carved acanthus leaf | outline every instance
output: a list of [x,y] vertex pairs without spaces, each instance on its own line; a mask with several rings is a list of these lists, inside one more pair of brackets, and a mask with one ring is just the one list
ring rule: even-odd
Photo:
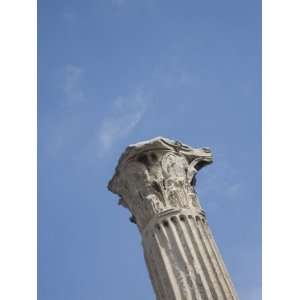
[[130,210],[139,226],[143,228],[149,221],[155,215],[171,209],[176,209],[194,207],[197,205],[196,196],[193,188],[195,176],[199,169],[205,165],[211,162],[211,154],[209,150],[205,148],[195,149],[183,144],[168,139],[158,138],[149,141],[129,146],[121,157],[115,174],[109,185],[109,189],[113,192],[121,196],[120,204]]

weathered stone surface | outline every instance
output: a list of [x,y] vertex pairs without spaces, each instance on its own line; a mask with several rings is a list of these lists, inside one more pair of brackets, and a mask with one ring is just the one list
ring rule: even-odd
[[159,137],[154,139],[128,146],[120,159],[115,173],[108,186],[109,190],[120,196],[119,204],[129,209],[132,214],[131,221],[137,225],[142,235],[145,259],[156,295],[158,300],[211,300],[227,300],[238,299],[236,295],[228,273],[209,229],[204,212],[200,205],[194,187],[196,183],[196,173],[203,167],[212,162],[212,152],[207,148],[194,149],[182,143],[165,138]]

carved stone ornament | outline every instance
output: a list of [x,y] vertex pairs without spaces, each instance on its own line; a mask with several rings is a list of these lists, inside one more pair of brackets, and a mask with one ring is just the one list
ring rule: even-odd
[[212,162],[212,156],[211,151],[207,148],[194,149],[182,143],[165,138],[158,137],[151,140],[128,146],[126,150],[122,155],[120,159],[114,176],[108,186],[109,190],[121,197],[120,204],[129,209],[134,217],[139,228],[143,229],[151,219],[154,216],[170,209],[175,209],[197,207],[201,209],[199,205],[194,187],[196,173],[204,166]]
[[120,196],[119,204],[130,210],[132,214],[130,221],[136,223],[141,233],[145,259],[156,296],[156,300],[238,300],[234,288],[219,251],[208,226],[204,212],[200,205],[194,188],[196,183],[196,175],[199,170],[213,161],[211,151],[207,148],[194,149],[182,143],[165,138],[158,137],[151,140],[128,146],[122,155],[116,168],[115,174],[108,185],[109,190]]

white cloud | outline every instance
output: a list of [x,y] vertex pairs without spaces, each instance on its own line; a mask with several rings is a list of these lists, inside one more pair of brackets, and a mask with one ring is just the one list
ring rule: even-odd
[[62,67],[58,70],[56,81],[58,87],[62,93],[59,104],[60,110],[63,114],[63,118],[61,114],[54,115],[50,118],[44,118],[43,123],[43,130],[47,132],[47,138],[44,143],[47,154],[54,157],[70,147],[75,147],[79,149],[78,141],[81,133],[80,129],[82,129],[82,118],[80,114],[82,108],[80,104],[84,101],[85,105],[86,96],[83,88],[84,72],[82,68],[76,65],[69,64]]
[[71,65],[67,65],[64,67],[63,84],[63,90],[65,98],[67,104],[77,103],[83,101],[85,97],[84,94],[82,87],[83,71],[79,66]]
[[145,112],[147,104],[147,99],[141,91],[137,91],[133,96],[123,97],[119,97],[113,101],[111,114],[103,120],[100,126],[98,135],[99,147],[99,153],[100,155],[111,148],[114,143],[123,138],[127,136],[138,124],[141,120]]

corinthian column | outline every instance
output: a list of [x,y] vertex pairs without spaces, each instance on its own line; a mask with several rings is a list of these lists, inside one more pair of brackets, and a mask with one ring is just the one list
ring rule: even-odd
[[196,183],[196,173],[203,167],[212,162],[212,155],[210,150],[206,148],[194,149],[188,146],[172,140],[160,137],[148,141],[130,145],[122,155],[120,159],[115,173],[108,186],[109,190],[120,196],[119,204],[129,209],[132,214],[131,221],[136,223],[141,234],[145,260],[147,265],[152,283],[158,300],[238,300],[237,296],[230,278],[207,223],[205,213],[198,200],[194,187]]

